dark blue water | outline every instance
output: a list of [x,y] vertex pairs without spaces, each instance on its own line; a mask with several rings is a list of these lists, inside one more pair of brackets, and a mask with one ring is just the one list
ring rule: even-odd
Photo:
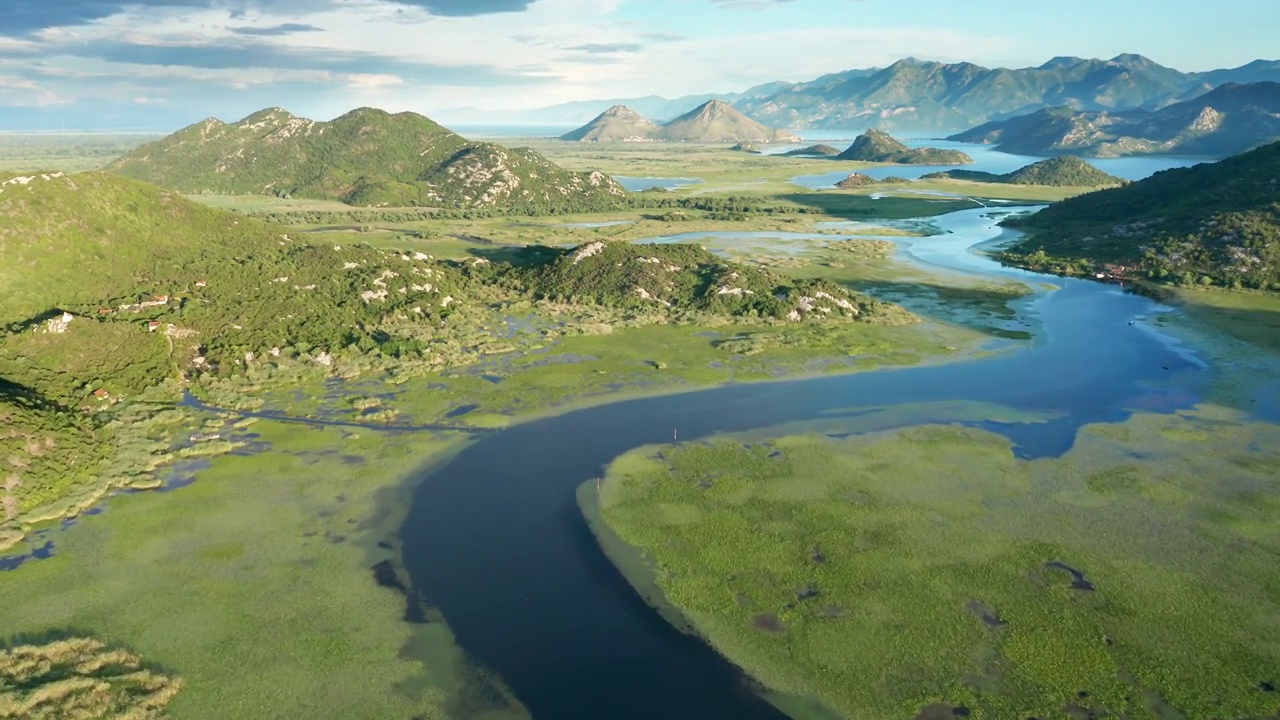
[[[402,532],[404,563],[415,587],[443,614],[464,650],[501,676],[536,718],[636,720],[658,718],[780,718],[782,714],[747,690],[737,670],[703,644],[666,625],[604,558],[579,513],[574,490],[617,456],[640,445],[670,441],[675,427],[682,441],[796,421],[859,415],[859,407],[966,400],[994,403],[1026,411],[1059,414],[1053,422],[1022,425],[976,424],[1012,438],[1021,457],[1059,455],[1070,447],[1081,425],[1125,419],[1132,407],[1168,412],[1189,406],[1197,399],[1172,380],[1203,369],[1202,363],[1171,340],[1129,319],[1159,312],[1154,302],[1111,286],[1053,278],[1063,289],[1039,297],[1022,308],[1028,324],[1044,329],[1026,349],[986,360],[781,383],[728,386],[702,392],[617,403],[516,426],[482,439],[421,481]],[[966,249],[1000,234],[988,212],[977,209],[938,219],[945,236],[915,241],[908,251],[921,261],[995,275],[1031,275],[1000,268]],[[927,410],[908,422],[930,422]]]

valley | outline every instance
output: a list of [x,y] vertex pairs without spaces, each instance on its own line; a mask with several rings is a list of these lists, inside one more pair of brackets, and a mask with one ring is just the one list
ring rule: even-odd
[[[1267,597],[1272,443],[1280,400],[1272,294],[1229,294],[1230,281],[1164,289],[1181,309],[1097,283],[999,266],[986,252],[1034,269],[1062,270],[1017,259],[1025,243],[1045,243],[1074,262],[1090,261],[1024,216],[1049,204],[1065,217],[1102,186],[898,178],[849,189],[804,187],[802,176],[904,173],[903,165],[732,152],[727,144],[585,143],[519,137],[489,145],[526,148],[565,176],[699,179],[669,191],[617,194],[606,203],[403,203],[336,192],[338,179],[267,196],[258,178],[216,188],[162,173],[147,176],[169,190],[90,169],[85,158],[4,175],[0,232],[7,334],[0,348],[2,447],[10,459],[0,585],[9,633],[25,642],[62,638],[60,628],[126,648],[178,680],[165,711],[178,718],[298,717],[321,705],[344,717],[781,717],[902,717],[957,709],[985,718],[1058,711],[1152,713],[1158,704],[1243,718],[1270,712],[1269,627],[1250,613],[1249,598]],[[1194,655],[1228,647],[1231,659],[1211,675],[1194,673]],[[1165,547],[1137,541],[1132,516],[1167,530]],[[1037,655],[1045,644],[1069,649],[1069,672]],[[1096,588],[1084,593],[1052,561],[1080,570]],[[1219,613],[1183,642],[1199,607]],[[1250,545],[1220,570],[1220,547]],[[1190,558],[1193,580],[1173,571],[1173,558]],[[1175,526],[1182,511],[1197,518],[1193,531]],[[856,654],[839,647],[847,636],[862,638]],[[136,167],[137,150],[110,167]],[[1196,603],[1171,606],[1169,591]],[[1226,477],[1212,489],[1195,478]]]

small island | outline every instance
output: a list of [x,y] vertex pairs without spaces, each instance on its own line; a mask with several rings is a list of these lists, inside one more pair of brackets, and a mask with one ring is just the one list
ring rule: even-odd
[[1051,158],[1033,163],[1010,173],[999,174],[979,171],[951,170],[923,175],[922,180],[958,180],[988,183],[1020,185],[1034,185],[1058,187],[1106,187],[1124,185],[1127,181],[1103,172],[1079,157],[1067,155]]
[[911,148],[881,130],[871,129],[856,138],[849,148],[835,157],[840,160],[916,165],[955,165],[972,163],[973,159],[968,155],[959,151],[927,147],[923,148]]

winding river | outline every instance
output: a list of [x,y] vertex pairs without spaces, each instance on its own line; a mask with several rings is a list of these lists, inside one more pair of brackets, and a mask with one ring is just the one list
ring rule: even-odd
[[[463,649],[500,676],[537,719],[782,718],[782,714],[754,693],[736,668],[698,640],[672,628],[640,598],[599,550],[575,503],[575,489],[618,455],[643,444],[669,442],[676,427],[682,440],[811,419],[852,416],[859,407],[969,400],[1052,414],[1057,420],[1033,424],[977,424],[1010,437],[1021,457],[1056,455],[1068,449],[1082,424],[1125,419],[1131,408],[1170,412],[1196,402],[1190,383],[1205,367],[1193,353],[1151,327],[1147,319],[1163,311],[1156,302],[1109,285],[1047,277],[1001,267],[971,250],[1003,236],[995,222],[1010,211],[976,208],[932,219],[943,235],[902,241],[903,252],[916,262],[968,273],[1059,285],[1020,303],[1022,319],[1039,330],[1023,349],[971,361],[768,384],[731,385],[699,392],[622,402],[523,424],[482,438],[419,482],[402,534],[404,563],[414,586],[443,614]],[[906,424],[930,422],[928,409],[915,412]]]

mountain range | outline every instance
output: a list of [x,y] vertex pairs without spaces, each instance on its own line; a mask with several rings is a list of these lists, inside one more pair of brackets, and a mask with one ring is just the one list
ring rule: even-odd
[[1244,83],[1280,80],[1280,60],[1257,60],[1241,67],[1203,72],[1183,72],[1163,66],[1141,55],[1122,54],[1108,60],[1058,56],[1039,66],[1027,68],[988,68],[965,62],[949,64],[906,58],[884,68],[847,70],[803,82],[769,82],[738,93],[699,95],[673,100],[655,97],[577,102],[518,112],[473,114],[468,117],[494,123],[579,123],[612,105],[625,105],[656,119],[672,118],[680,109],[712,98],[727,101],[750,117],[769,126],[802,129],[843,129],[871,127],[889,130],[956,130],[1060,105],[1086,111],[1154,109],[1193,98],[1229,82]]
[[231,193],[333,199],[360,206],[418,206],[460,208],[524,207],[545,210],[588,210],[612,207],[625,196],[625,190],[605,174],[566,171],[530,149],[469,141],[421,115],[406,112],[393,115],[377,109],[359,108],[326,123],[300,118],[280,108],[268,108],[229,125],[213,117],[131,151],[107,166],[110,171],[184,193]]
[[1256,82],[1247,84],[1228,83],[1194,99],[1151,110],[1140,109],[1118,112],[1076,110],[1069,107],[1046,108],[1024,116],[987,123],[947,139],[961,142],[996,144],[1000,151],[1033,155],[1067,153],[1097,157],[1114,157],[1134,154],[1175,153],[1194,155],[1232,155],[1280,138],[1280,82]]
[[613,106],[580,128],[561,136],[561,140],[588,142],[650,142],[654,141],[712,143],[799,142],[799,137],[787,131],[769,128],[747,117],[727,102],[720,100],[711,100],[664,124],[658,124],[624,105]]

